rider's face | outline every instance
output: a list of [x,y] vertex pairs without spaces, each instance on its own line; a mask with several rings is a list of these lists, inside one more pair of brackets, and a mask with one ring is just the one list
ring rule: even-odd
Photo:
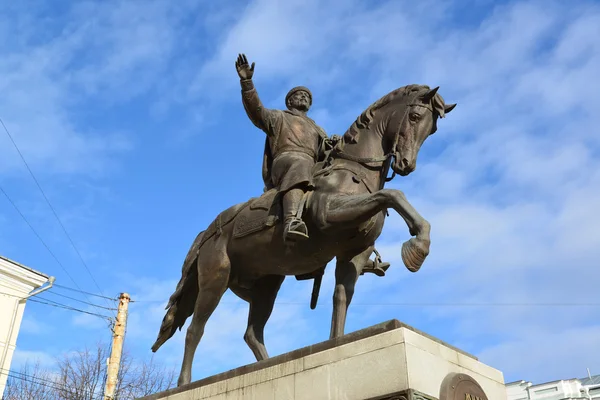
[[290,108],[298,109],[305,112],[309,110],[310,106],[310,95],[306,92],[301,90],[293,94],[289,99],[289,104]]

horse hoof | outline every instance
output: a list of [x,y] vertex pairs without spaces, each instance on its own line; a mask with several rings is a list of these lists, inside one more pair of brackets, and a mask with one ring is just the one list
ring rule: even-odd
[[179,377],[177,384],[178,387],[180,387],[188,384],[191,383],[191,376],[185,373],[182,373]]
[[401,254],[403,262],[408,270],[412,272],[417,272],[421,267],[427,256],[427,249],[414,238],[412,238],[402,245]]

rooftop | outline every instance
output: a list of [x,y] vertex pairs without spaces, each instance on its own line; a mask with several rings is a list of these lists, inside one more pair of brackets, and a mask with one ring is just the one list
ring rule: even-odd
[[582,384],[582,385],[587,386],[596,385],[600,385],[600,374],[598,375],[594,375],[590,377],[587,377],[579,379]]
[[29,267],[17,262],[5,257],[0,255],[0,259],[24,269],[30,272],[38,275],[44,278],[49,279],[49,276],[43,273],[33,269]]
[[577,380],[584,386],[600,385],[600,374],[598,375],[593,375],[590,377],[581,378],[577,379],[578,378],[565,379],[557,380],[546,382],[534,384],[528,381],[523,380],[519,380],[511,382],[506,383],[505,386],[513,385],[517,385],[530,384],[533,386],[538,386],[556,383],[563,381],[570,381]]

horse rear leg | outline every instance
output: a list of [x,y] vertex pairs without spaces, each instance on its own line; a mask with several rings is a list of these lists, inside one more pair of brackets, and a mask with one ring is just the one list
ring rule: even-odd
[[276,297],[282,283],[285,277],[277,275],[268,275],[257,280],[252,289],[250,295],[250,302],[248,324],[247,330],[244,335],[244,339],[256,357],[257,361],[263,360],[269,357],[264,342],[264,328],[272,312]]
[[178,381],[178,387],[191,382],[191,373],[193,360],[196,349],[203,335],[205,326],[207,321],[218,305],[222,296],[227,289],[231,265],[228,257],[224,250],[220,251],[213,248],[204,250],[199,254],[197,263],[198,273],[199,293],[195,305],[193,318],[187,332],[185,342],[185,348],[181,371]]

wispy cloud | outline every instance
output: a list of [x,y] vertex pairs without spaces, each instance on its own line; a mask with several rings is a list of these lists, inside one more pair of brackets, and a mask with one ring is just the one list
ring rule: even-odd
[[[102,110],[111,105],[122,105],[155,88],[160,77],[168,66],[176,40],[177,25],[190,3],[185,2],[175,7],[164,1],[143,2],[143,12],[139,12],[142,2],[113,1],[104,3],[84,2],[66,10],[63,16],[44,20],[48,5],[32,8],[11,7],[1,17],[11,38],[21,38],[14,43],[3,41],[2,50],[4,54],[0,63],[0,87],[3,93],[0,103],[3,119],[26,157],[40,172],[98,173],[115,166],[112,156],[132,149],[134,141],[130,132],[102,123]],[[3,133],[1,144],[5,151],[0,167],[4,171],[17,165],[19,161]],[[97,103],[95,109],[88,102]]]
[[44,322],[37,320],[30,315],[26,315],[23,319],[20,326],[20,332],[22,332],[37,335],[43,334],[44,332],[49,333],[55,328],[53,326]]
[[11,365],[11,370],[17,371],[23,366],[27,364],[31,366],[37,362],[41,368],[51,368],[55,366],[56,361],[55,357],[46,352],[42,351],[29,351],[17,349],[14,354]]

